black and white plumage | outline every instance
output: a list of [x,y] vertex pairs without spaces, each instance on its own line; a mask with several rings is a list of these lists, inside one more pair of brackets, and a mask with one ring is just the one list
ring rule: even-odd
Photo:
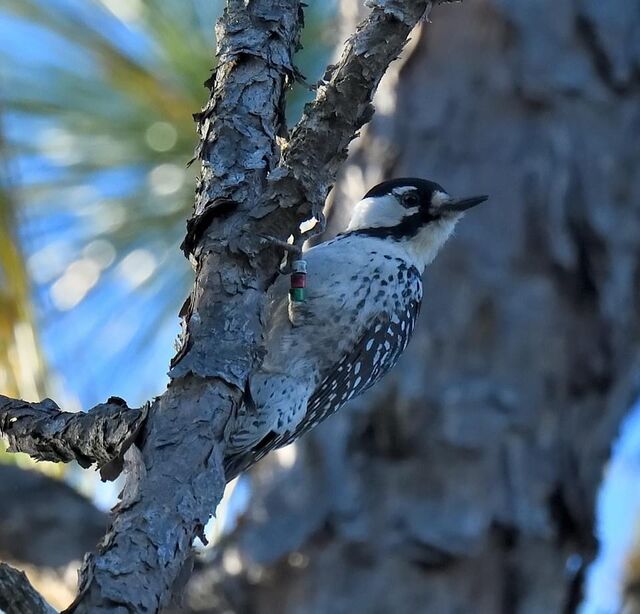
[[411,337],[422,300],[421,274],[447,239],[464,211],[485,200],[484,196],[453,200],[439,184],[420,179],[404,178],[385,182],[373,188],[354,208],[350,224],[344,233],[305,252],[308,284],[306,302],[296,303],[289,300],[289,279],[283,276],[271,287],[266,316],[266,355],[261,365],[250,377],[243,404],[237,409],[227,425],[225,470],[228,481],[273,449],[289,444],[382,378],[396,363]]

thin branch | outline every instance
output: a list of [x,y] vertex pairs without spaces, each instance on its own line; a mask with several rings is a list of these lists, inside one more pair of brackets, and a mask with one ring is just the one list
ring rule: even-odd
[[390,63],[397,58],[405,45],[409,34],[420,19],[427,19],[433,4],[452,1],[431,2],[424,0],[370,0],[365,3],[373,9],[358,26],[355,33],[347,40],[337,64],[328,67],[324,77],[318,85],[315,99],[305,107],[304,115],[293,131],[283,154],[279,168],[270,175],[271,189],[270,198],[254,215],[261,216],[281,208],[289,208],[306,218],[312,215],[319,219],[327,195],[335,180],[340,166],[347,156],[348,145],[357,136],[359,131],[372,117],[374,111],[371,101],[379,83]]
[[99,468],[122,456],[134,439],[145,419],[146,410],[129,408],[122,399],[111,397],[106,403],[98,405],[86,413],[80,412],[76,413],[64,412],[50,398],[38,403],[16,400],[0,395],[0,431],[8,437],[10,446],[8,452],[25,452],[35,459],[57,462],[69,462],[75,459],[81,466],[86,468],[95,463]]
[[4,563],[0,563],[0,612],[7,614],[55,614],[55,611],[32,586],[24,573],[15,569]]

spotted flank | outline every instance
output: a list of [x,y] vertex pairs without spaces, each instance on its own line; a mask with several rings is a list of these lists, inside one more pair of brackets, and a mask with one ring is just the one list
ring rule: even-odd
[[380,380],[397,362],[412,335],[422,298],[421,276],[450,236],[464,212],[486,200],[486,196],[454,198],[435,182],[412,177],[391,179],[371,188],[354,207],[347,227],[334,238],[309,248],[295,265],[290,279],[280,275],[269,288],[262,317],[264,322],[264,354],[249,375],[247,393],[241,403],[232,412],[225,429],[225,473],[228,481],[274,449],[291,443]]
[[396,363],[406,347],[413,332],[420,305],[419,301],[410,301],[405,311],[399,314],[395,313],[391,318],[378,318],[355,347],[353,352],[343,357],[335,369],[322,382],[309,400],[305,419],[294,433],[289,436],[283,445],[295,439],[332,414],[352,398],[361,394],[381,379]]
[[278,434],[272,431],[247,453],[225,459],[225,471],[228,480],[265,456],[271,450],[287,445],[334,413],[352,398],[362,393],[382,378],[395,364],[406,347],[413,332],[420,307],[420,300],[410,300],[402,312],[377,318],[355,346],[352,352],[344,356],[337,364],[335,369],[326,376],[309,399],[304,420],[300,421],[295,429]]
[[304,252],[308,268],[309,285],[306,303],[297,303],[293,311],[288,278],[280,277],[270,290],[265,318],[267,354],[257,370],[251,374],[244,403],[236,409],[225,430],[225,471],[228,481],[262,458],[270,451],[291,443],[379,381],[397,362],[412,335],[422,299],[421,268],[413,264],[405,251],[389,241],[356,234],[346,234]]

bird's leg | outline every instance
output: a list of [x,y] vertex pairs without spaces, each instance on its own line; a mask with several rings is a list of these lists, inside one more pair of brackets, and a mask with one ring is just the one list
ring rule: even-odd
[[280,248],[284,250],[286,254],[286,260],[279,270],[281,274],[290,274],[292,270],[291,265],[293,254],[293,260],[298,260],[302,258],[302,248],[301,244],[295,242],[296,238],[294,234],[294,243],[290,243],[288,242],[269,235],[260,235],[260,238],[265,242],[269,244]]
[[287,252],[300,256],[302,254],[302,250],[300,246],[293,243],[279,239],[270,235],[259,235],[260,239],[264,242],[277,247],[281,248]]
[[293,242],[291,246],[296,248],[292,250],[289,250],[287,260],[285,274],[291,274],[296,268],[294,261],[290,256],[295,253],[295,260],[299,261],[303,259],[303,247],[305,242],[323,233],[326,227],[326,218],[323,212],[321,210],[317,219],[317,223],[307,231],[301,232],[298,227],[293,234]]
[[280,269],[280,273],[287,275],[292,273],[292,262],[295,260],[302,260],[303,252],[303,246],[306,241],[324,232],[326,225],[326,218],[323,212],[320,212],[317,223],[309,230],[302,232],[298,228],[293,233],[293,243],[276,238],[270,235],[260,235],[260,238],[271,245],[279,247],[285,251],[287,255],[285,264]]

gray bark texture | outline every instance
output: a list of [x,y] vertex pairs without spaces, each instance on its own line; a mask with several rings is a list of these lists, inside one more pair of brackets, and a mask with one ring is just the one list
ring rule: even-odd
[[[297,76],[292,60],[302,22],[301,4],[296,0],[229,0],[218,26],[218,66],[208,84],[211,90],[210,100],[197,118],[200,143],[196,156],[203,162],[193,217],[188,222],[184,248],[197,270],[193,289],[181,313],[184,323],[180,349],[172,362],[168,391],[149,404],[134,442],[127,439],[124,455],[125,485],[108,530],[95,553],[85,556],[78,596],[65,612],[81,614],[157,612],[186,581],[192,544],[216,508],[226,486],[221,464],[224,454],[223,428],[234,405],[240,402],[249,371],[262,354],[260,317],[264,293],[276,275],[282,251],[259,238],[267,234],[286,240],[304,219],[319,213],[351,140],[371,115],[371,97],[389,63],[398,56],[411,29],[432,6],[425,0],[375,0],[370,14],[347,43],[339,62],[328,72],[298,126],[288,137],[283,120],[284,91]],[[69,454],[101,462],[104,458],[76,449],[78,439],[62,414],[48,402],[38,405],[4,400],[2,426],[12,438],[12,447],[52,458],[43,441],[48,439],[62,461]],[[95,433],[91,418],[85,418],[78,432]],[[23,426],[30,422],[38,427],[37,437]],[[110,476],[119,470],[111,466]]]
[[8,452],[23,452],[38,460],[61,462],[77,461],[82,467],[87,468],[94,463],[100,468],[122,457],[135,438],[146,416],[146,409],[130,409],[122,399],[115,397],[109,398],[106,403],[98,405],[86,413],[75,413],[63,412],[51,398],[38,403],[16,400],[0,395],[0,432],[6,435],[9,441]]
[[275,454],[253,469],[253,499],[235,530],[193,579],[189,591],[190,612],[261,614],[570,613],[581,600],[585,569],[595,552],[593,504],[618,423],[640,390],[640,11],[633,1],[477,0],[433,10],[433,24],[421,26],[406,57],[379,87],[376,116],[352,151],[331,211],[329,229],[342,227],[348,205],[379,180],[396,176],[418,176],[437,180],[455,195],[490,193],[492,201],[469,214],[425,276],[425,298],[419,328],[400,364],[382,384],[297,443],[295,457]]
[[50,605],[46,603],[29,582],[25,574],[12,568],[5,564],[0,562],[0,610],[6,614],[55,614],[55,610]]

